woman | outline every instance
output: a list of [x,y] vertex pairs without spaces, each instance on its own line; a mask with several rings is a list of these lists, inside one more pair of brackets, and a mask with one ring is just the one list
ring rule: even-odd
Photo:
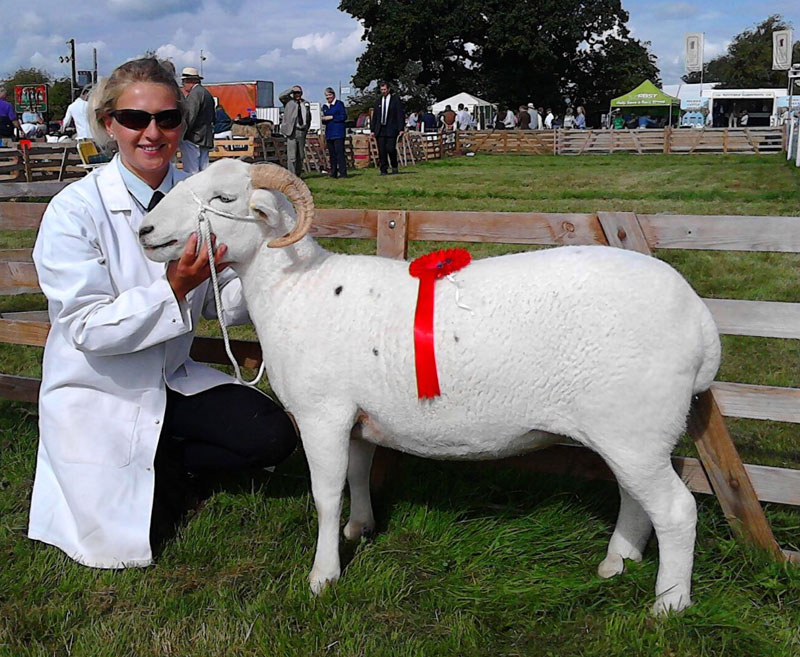
[[342,101],[335,98],[335,92],[329,86],[325,91],[327,104],[323,105],[323,113],[322,120],[325,125],[325,132],[330,162],[330,178],[348,178],[344,146],[345,132],[345,123],[347,119],[346,109]]
[[586,121],[585,110],[583,106],[578,106],[576,111],[577,111],[574,122],[574,127],[577,129],[586,129]]
[[[215,310],[207,279],[210,273],[206,246],[196,253],[197,237],[192,236],[180,259],[164,266],[146,259],[137,239],[143,216],[173,185],[187,176],[170,165],[183,131],[183,98],[172,73],[153,57],[125,63],[95,89],[90,99],[90,117],[96,141],[116,140],[119,154],[109,163],[66,188],[50,201],[33,250],[39,281],[48,301],[51,329],[45,346],[39,408],[40,439],[31,507],[29,537],[57,546],[81,564],[102,568],[147,566],[163,540],[172,534],[191,497],[190,475],[277,464],[293,451],[297,438],[290,418],[266,396],[188,358],[194,331],[201,314],[213,317]],[[247,321],[240,282],[228,270],[221,274],[225,320],[232,322]],[[215,255],[222,263],[226,249],[220,244]]]

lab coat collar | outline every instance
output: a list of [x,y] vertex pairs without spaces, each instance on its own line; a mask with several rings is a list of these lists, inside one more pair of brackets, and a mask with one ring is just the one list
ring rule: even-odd
[[[101,167],[97,174],[97,186],[105,207],[111,212],[131,212],[134,202],[126,186],[119,169],[120,163],[118,163],[119,154],[116,154],[111,162]],[[189,176],[178,170],[171,164],[171,170],[165,180],[171,176],[173,185]]]
[[115,212],[130,212],[132,209],[133,200],[126,187],[118,167],[119,154],[114,156],[111,162],[101,168],[97,175],[97,183],[98,189],[103,201],[103,205],[110,211]]

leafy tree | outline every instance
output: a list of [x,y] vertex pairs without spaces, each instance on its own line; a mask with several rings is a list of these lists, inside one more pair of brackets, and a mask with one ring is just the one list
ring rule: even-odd
[[[787,83],[787,71],[773,71],[772,66],[772,32],[792,27],[779,15],[772,15],[754,28],[745,31],[734,37],[725,54],[711,60],[704,65],[703,82],[717,82],[720,88],[776,88],[785,87]],[[695,72],[681,76],[685,83],[700,83],[700,72]],[[793,43],[793,62],[800,62],[800,41]]]
[[646,78],[657,80],[658,72],[645,44],[631,38],[625,24],[629,17],[618,0],[581,0],[564,12],[564,3],[556,0],[522,0],[516,3],[505,0],[462,0],[456,11],[451,1],[429,0],[423,5],[412,0],[341,0],[339,7],[361,21],[364,26],[367,49],[359,59],[354,85],[363,89],[379,78],[400,79],[409,60],[420,69],[414,82],[429,89],[434,98],[443,98],[463,90],[512,107],[531,100],[540,105],[560,108],[566,95],[575,103],[606,106],[609,99],[628,90]]
[[45,119],[59,119],[63,117],[70,102],[71,87],[69,78],[56,79],[47,72],[36,68],[21,68],[16,71],[8,78],[0,82],[7,91],[9,101],[13,102],[15,86],[23,85],[48,84],[48,98],[49,116]]

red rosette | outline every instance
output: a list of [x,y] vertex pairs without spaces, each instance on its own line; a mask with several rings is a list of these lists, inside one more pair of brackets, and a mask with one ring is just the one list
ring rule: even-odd
[[414,330],[415,360],[418,395],[420,399],[440,396],[440,392],[435,355],[433,328],[434,316],[434,289],[436,281],[466,266],[471,260],[471,254],[463,249],[448,249],[434,252],[416,259],[410,263],[409,270],[410,276],[420,279],[415,317]]
[[29,139],[20,139],[19,142],[19,147],[23,150],[27,150],[31,148],[32,144],[31,140]]
[[471,253],[464,249],[448,249],[434,252],[428,254],[420,257],[411,262],[409,267],[409,271],[412,277],[421,278],[426,275],[435,274],[435,278],[439,279],[461,269],[470,263],[471,259]]

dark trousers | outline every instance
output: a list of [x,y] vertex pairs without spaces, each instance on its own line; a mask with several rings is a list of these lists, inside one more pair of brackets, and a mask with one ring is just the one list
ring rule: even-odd
[[397,150],[396,146],[397,136],[386,136],[380,135],[376,137],[378,147],[380,171],[386,173],[389,165],[394,169],[398,168]]
[[346,160],[344,142],[344,138],[328,139],[327,145],[330,162],[330,175],[333,177],[347,177]]
[[164,423],[155,457],[155,486],[150,529],[150,543],[154,553],[173,535],[178,524],[200,494],[198,482],[208,485],[217,475],[275,465],[286,459],[296,447],[297,435],[291,419],[275,402],[255,389],[237,384],[224,384],[191,396],[185,396],[168,389]]

